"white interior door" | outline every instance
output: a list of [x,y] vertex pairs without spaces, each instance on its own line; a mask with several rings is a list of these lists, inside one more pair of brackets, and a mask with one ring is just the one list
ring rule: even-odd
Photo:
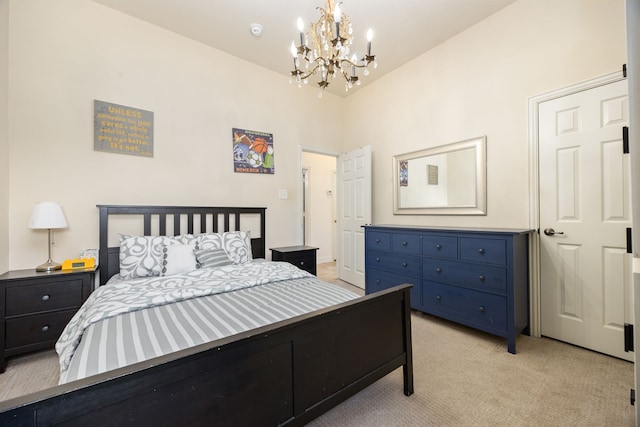
[[365,284],[364,275],[364,230],[362,226],[371,223],[371,149],[369,145],[338,156],[337,175],[338,187],[337,212],[337,226],[338,230],[337,243],[337,271],[340,279],[364,289]]
[[541,334],[550,337],[631,361],[633,354],[624,352],[623,324],[633,322],[633,301],[631,275],[631,255],[626,253],[626,228],[631,226],[631,219],[629,154],[623,154],[622,127],[628,123],[627,81],[623,80],[541,103],[539,109],[540,242],[541,314]]

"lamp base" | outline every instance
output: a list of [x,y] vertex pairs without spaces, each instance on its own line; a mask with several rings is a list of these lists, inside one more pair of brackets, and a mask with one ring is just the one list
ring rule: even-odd
[[61,268],[61,264],[54,262],[50,259],[48,261],[36,267],[36,272],[49,272],[62,269]]

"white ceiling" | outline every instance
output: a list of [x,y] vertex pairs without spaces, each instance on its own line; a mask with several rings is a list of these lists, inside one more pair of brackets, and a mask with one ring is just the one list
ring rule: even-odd
[[[325,7],[325,0],[92,0],[99,3],[231,54],[281,74],[285,80],[294,66],[289,49],[292,40],[299,42],[296,20],[300,16],[306,23],[318,20],[319,14],[315,7]],[[372,53],[376,55],[379,67],[363,79],[363,86],[402,65],[515,1],[511,0],[342,0],[340,8],[352,22],[355,40],[353,49],[363,53],[366,45],[366,32],[369,27],[373,29]],[[326,90],[341,96],[346,96],[343,81],[337,80]],[[249,32],[251,23],[260,23],[263,27],[263,33],[258,39]]]

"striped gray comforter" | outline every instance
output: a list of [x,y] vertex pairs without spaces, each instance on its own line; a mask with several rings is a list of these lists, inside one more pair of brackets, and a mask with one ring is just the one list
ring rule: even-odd
[[353,299],[359,296],[338,286],[325,283],[315,277],[287,263],[262,261],[195,271],[181,275],[110,282],[95,291],[66,328],[56,346],[60,359],[60,384],[72,381],[266,325]]

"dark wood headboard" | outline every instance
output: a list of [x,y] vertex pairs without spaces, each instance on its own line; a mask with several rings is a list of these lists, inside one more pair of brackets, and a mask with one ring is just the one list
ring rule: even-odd
[[[152,218],[157,221],[158,229],[153,235],[167,236],[167,216],[173,223],[172,235],[189,234],[194,234],[194,221],[199,222],[199,233],[212,232],[241,231],[241,218],[248,215],[252,217],[259,216],[260,236],[251,238],[252,254],[254,258],[265,258],[266,251],[265,228],[266,223],[265,218],[266,208],[254,207],[201,207],[179,206],[146,206],[124,205],[96,205],[99,209],[99,253],[100,285],[104,285],[112,276],[119,273],[119,246],[109,248],[109,216],[114,215],[125,215],[143,217],[143,230],[140,230],[139,235],[152,235]],[[181,224],[186,216],[187,230],[181,230]],[[233,229],[229,228],[233,225]]]

